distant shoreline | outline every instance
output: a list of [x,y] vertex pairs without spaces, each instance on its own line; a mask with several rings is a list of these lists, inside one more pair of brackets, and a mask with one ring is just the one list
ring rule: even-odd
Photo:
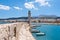
[[59,24],[60,26],[60,23],[39,23],[42,24]]
[[59,24],[60,26],[60,23],[31,23],[34,24]]

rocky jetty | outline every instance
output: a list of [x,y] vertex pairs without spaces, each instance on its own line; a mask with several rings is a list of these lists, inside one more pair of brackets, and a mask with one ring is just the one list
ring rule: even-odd
[[35,38],[34,38],[29,30],[30,28],[29,24],[25,22],[17,22],[19,23],[14,23],[4,24],[0,24],[0,40],[35,40]]

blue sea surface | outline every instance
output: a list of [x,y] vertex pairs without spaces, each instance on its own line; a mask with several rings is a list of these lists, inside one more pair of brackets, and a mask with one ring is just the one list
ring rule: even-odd
[[8,24],[13,22],[1,22],[0,20],[0,24]]
[[0,20],[0,24],[4,24],[8,22],[1,22]]
[[52,25],[41,25],[37,27],[36,26],[36,30],[39,30],[47,35],[44,36],[36,36],[36,33],[32,33],[32,34],[36,40],[60,40],[60,25],[54,25],[56,24]]

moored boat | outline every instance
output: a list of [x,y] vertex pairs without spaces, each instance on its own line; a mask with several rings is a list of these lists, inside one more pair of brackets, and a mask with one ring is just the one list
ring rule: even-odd
[[39,33],[41,31],[34,29],[29,31],[33,32],[31,33]]
[[37,36],[44,36],[46,34],[41,32],[40,33],[36,33]]

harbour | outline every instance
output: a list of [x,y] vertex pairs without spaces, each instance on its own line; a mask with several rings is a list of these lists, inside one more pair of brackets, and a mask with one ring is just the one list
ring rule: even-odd
[[[0,37],[1,40],[17,40],[18,39],[18,40],[30,40],[31,39],[31,40],[57,40],[57,39],[60,39],[59,37],[60,37],[60,35],[59,34],[60,32],[59,31],[60,30],[60,18],[57,17],[53,17],[51,18],[51,17],[42,17],[42,18],[41,17],[31,17],[31,11],[28,11],[28,17],[19,17],[19,18],[8,18],[8,19],[0,19],[0,26],[2,28],[2,30],[5,30],[5,29],[3,29],[6,26],[8,29],[6,29],[8,31],[7,33],[9,33],[9,34],[6,34],[6,37],[5,37],[3,32],[6,32],[6,31],[2,31],[2,33],[4,37],[1,38],[1,37]],[[28,34],[25,33],[27,32]],[[7,39],[6,37],[8,37]],[[58,35],[55,35],[58,34]],[[15,27],[17,27],[15,28]],[[18,28],[16,29],[16,28]],[[18,36],[18,35],[20,35]],[[58,36],[56,37],[56,36]],[[53,37],[51,38],[51,37]],[[59,19],[59,20],[58,20]],[[11,26],[12,26],[12,27]],[[56,30],[56,31],[55,31]],[[55,33],[54,33],[55,32]],[[10,35],[11,35],[11,36]],[[9,36],[10,36],[10,37]],[[20,39],[21,38],[21,39]],[[24,38],[24,39],[23,38]]]
[[0,40],[60,40],[60,0],[0,0]]
[[43,26],[36,27],[36,30],[38,30],[42,32],[44,34],[45,32],[45,35],[40,36],[42,35],[38,36],[40,35],[36,36],[36,33],[32,33],[32,34],[35,38],[37,40],[60,40],[60,25],[50,25],[52,24],[48,25],[46,24],[47,25],[43,24],[41,25]]

